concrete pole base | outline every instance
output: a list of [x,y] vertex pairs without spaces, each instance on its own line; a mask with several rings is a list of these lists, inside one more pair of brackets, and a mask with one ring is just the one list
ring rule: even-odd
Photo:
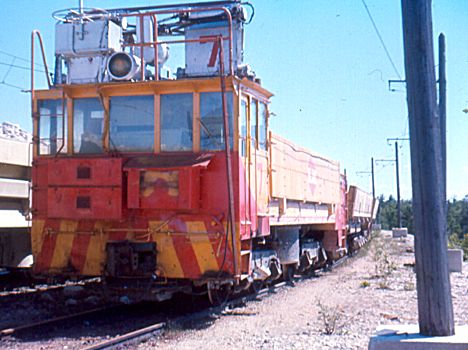
[[371,337],[368,349],[371,350],[468,350],[468,326],[455,326],[455,335],[443,337],[439,336],[431,337],[419,334],[419,325],[389,325],[387,326],[379,326],[376,331],[375,335]]

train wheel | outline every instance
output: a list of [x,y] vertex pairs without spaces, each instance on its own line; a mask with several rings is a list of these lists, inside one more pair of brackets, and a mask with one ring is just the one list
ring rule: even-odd
[[296,265],[294,264],[286,264],[288,265],[283,265],[283,279],[288,283],[289,283],[293,284],[294,276],[296,269]]
[[251,285],[250,288],[251,292],[256,294],[263,288],[264,284],[265,283],[261,280],[254,280]]
[[223,284],[219,284],[211,282],[208,282],[207,286],[208,296],[209,300],[212,305],[217,306],[225,304],[228,300],[230,296],[232,293],[232,288],[231,284],[227,283]]

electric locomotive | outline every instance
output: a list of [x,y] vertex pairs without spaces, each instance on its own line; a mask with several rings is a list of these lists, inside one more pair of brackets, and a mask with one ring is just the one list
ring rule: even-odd
[[[48,89],[35,89],[33,70],[32,101],[34,156],[32,175],[32,245],[35,274],[73,278],[100,276],[109,288],[146,299],[164,300],[179,292],[207,291],[212,302],[218,302],[231,292],[282,278],[291,278],[296,271],[306,272],[341,257],[348,252],[347,231],[348,213],[346,176],[340,174],[339,163],[300,147],[269,131],[269,105],[272,95],[243,60],[245,26],[252,19],[251,4],[233,1],[111,9],[73,9],[55,12],[55,70]],[[361,215],[371,221],[372,207]],[[177,67],[171,66],[171,59],[181,64]],[[41,35],[34,30],[33,41]]]

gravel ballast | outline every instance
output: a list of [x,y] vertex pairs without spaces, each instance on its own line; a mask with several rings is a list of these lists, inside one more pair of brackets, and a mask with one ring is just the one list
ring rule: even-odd
[[[360,253],[332,271],[323,273],[318,277],[299,282],[293,287],[287,287],[258,301],[248,303],[245,307],[227,311],[223,315],[211,317],[206,320],[172,327],[161,337],[139,345],[139,349],[234,349],[367,349],[369,339],[378,325],[389,324],[417,324],[417,298],[414,268],[413,235],[403,238],[393,239],[390,232],[383,231],[377,235]],[[452,293],[456,325],[468,325],[468,282],[467,265],[465,261],[463,273],[451,273]]]

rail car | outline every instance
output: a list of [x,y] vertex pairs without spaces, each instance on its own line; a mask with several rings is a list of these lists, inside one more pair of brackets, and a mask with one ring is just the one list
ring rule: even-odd
[[[340,172],[340,164],[297,145],[269,131],[269,105],[272,95],[243,60],[245,25],[250,22],[248,4],[236,0],[203,3],[112,9],[75,9],[56,12],[55,71],[47,89],[36,89],[32,80],[32,109],[34,136],[32,179],[32,246],[35,275],[75,277],[101,276],[109,289],[146,299],[165,300],[177,292],[191,293],[206,290],[213,303],[234,291],[281,278],[290,278],[297,271],[305,272],[333,261],[359,246],[369,230],[376,202],[362,191],[356,201],[371,203],[361,210],[349,210],[347,179]],[[349,222],[362,223],[349,241]],[[180,68],[169,67],[172,53],[180,60]],[[32,40],[41,39],[39,31],[34,31]]]

